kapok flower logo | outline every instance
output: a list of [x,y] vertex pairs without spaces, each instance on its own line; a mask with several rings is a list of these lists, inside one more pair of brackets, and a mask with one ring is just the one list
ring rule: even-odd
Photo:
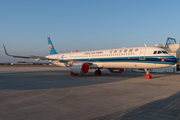
[[51,52],[52,45],[50,43],[49,46],[49,52]]

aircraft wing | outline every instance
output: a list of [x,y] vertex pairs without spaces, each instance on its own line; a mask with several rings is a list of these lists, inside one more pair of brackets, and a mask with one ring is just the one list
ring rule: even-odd
[[[66,62],[70,64],[74,62],[79,62],[74,60],[69,60],[57,59],[45,57],[37,56],[31,56],[33,55],[29,56],[22,56],[12,55],[8,54],[6,49],[4,45],[3,45],[6,55],[18,58],[22,58],[27,59],[31,58],[37,61],[42,60],[48,60],[52,62]],[[94,63],[90,61],[83,61],[90,65],[91,65]]]
[[23,58],[27,59],[32,58],[36,60],[37,61],[41,59],[42,60],[51,60],[55,62],[70,62],[70,60],[68,60],[56,59],[44,57],[38,56],[22,56],[12,55],[8,54],[6,49],[4,45],[3,45],[6,55],[18,58]]

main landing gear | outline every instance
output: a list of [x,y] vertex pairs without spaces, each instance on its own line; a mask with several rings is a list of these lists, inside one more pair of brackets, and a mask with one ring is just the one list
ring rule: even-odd
[[148,79],[152,79],[152,77],[149,73],[150,69],[144,68],[146,69],[144,69],[146,73],[145,78]]
[[[101,75],[101,70],[99,69],[97,70],[95,70],[94,74],[97,75]],[[71,71],[70,75],[73,76],[78,76],[78,74],[75,74]]]
[[94,71],[96,72],[93,74],[97,75],[101,75],[101,70],[99,69]]
[[75,74],[71,71],[70,75],[73,76],[78,76],[78,74]]

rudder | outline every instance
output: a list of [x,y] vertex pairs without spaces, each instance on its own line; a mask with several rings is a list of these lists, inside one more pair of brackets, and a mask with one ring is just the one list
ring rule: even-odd
[[51,37],[46,38],[48,39],[48,44],[50,55],[57,54],[57,53],[54,47],[50,38]]

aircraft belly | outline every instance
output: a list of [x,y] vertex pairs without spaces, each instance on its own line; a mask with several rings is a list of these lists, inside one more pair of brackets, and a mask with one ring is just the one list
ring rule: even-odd
[[161,68],[170,66],[172,65],[166,64],[160,64],[150,63],[146,63],[132,62],[113,62],[115,63],[111,62],[106,62],[108,63],[103,63],[103,67],[106,68]]
[[89,67],[92,68],[102,68],[103,66],[103,64],[101,63],[94,63]]

